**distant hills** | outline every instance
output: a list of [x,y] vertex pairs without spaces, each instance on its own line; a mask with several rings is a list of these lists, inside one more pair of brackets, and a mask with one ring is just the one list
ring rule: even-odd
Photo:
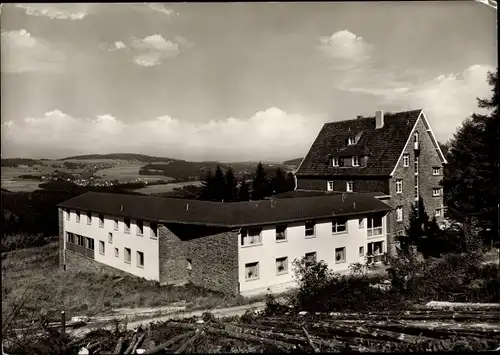
[[283,165],[296,166],[298,166],[301,162],[304,159],[302,158],[296,158],[294,159],[288,160],[283,162]]
[[81,155],[68,157],[58,160],[95,160],[99,159],[100,160],[104,159],[117,160],[134,160],[149,163],[154,162],[181,161],[176,159],[161,157],[157,157],[140,154],[130,153],[113,153],[111,154],[99,154]]

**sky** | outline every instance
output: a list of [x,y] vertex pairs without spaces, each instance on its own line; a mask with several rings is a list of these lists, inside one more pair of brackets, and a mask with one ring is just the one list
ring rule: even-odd
[[81,154],[127,152],[190,160],[247,161],[253,160],[278,161],[304,156],[324,123],[372,115],[378,110],[389,111],[423,109],[438,140],[447,142],[461,122],[473,112],[478,112],[476,97],[489,97],[491,90],[486,81],[487,72],[497,67],[497,44],[496,11],[484,4],[473,2],[413,2],[217,3],[156,3],[98,4],[94,3],[36,4],[3,4],[1,12],[1,91],[2,157],[58,158]]

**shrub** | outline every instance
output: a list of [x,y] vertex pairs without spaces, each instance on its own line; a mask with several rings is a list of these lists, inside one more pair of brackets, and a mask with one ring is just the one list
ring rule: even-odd
[[14,250],[35,247],[39,247],[50,243],[53,239],[46,237],[41,233],[35,234],[31,234],[22,233],[22,234],[3,236],[1,240],[2,252],[6,252]]

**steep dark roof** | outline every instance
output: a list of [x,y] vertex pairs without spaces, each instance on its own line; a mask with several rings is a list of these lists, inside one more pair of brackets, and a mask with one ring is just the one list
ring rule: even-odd
[[[278,199],[289,198],[307,197],[316,196],[327,196],[343,194],[348,194],[344,191],[336,191],[316,190],[299,189],[275,195],[274,198]],[[359,192],[355,194],[366,196],[375,197],[379,197],[386,196],[386,194],[382,192]]]
[[[363,117],[357,119],[325,123],[296,173],[297,176],[330,176],[369,175],[388,176],[393,170],[409,136],[422,110],[417,110],[394,113],[384,113],[384,126],[379,129],[375,129],[375,117]],[[335,156],[345,149],[362,152],[366,147],[369,155],[366,167],[333,167],[329,164],[331,157]],[[346,148],[348,136],[355,136],[362,132],[356,145]]]
[[368,195],[355,193],[321,196],[228,203],[202,201],[120,194],[88,192],[57,205],[61,207],[99,213],[165,223],[177,223],[235,228],[256,225],[260,225],[328,218],[334,216],[353,215],[377,212],[387,212],[391,210],[390,206]]

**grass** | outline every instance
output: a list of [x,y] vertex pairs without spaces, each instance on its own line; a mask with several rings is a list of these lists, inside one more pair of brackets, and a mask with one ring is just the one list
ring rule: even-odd
[[186,301],[186,310],[235,306],[249,303],[258,299],[249,299],[238,296],[228,296],[191,285],[178,287],[170,286],[161,286],[156,282],[142,279],[131,276],[123,277],[113,277],[108,275],[88,272],[62,271],[58,269],[58,248],[57,243],[51,243],[41,247],[18,250],[2,254],[2,315],[8,314],[27,290],[28,299],[24,306],[23,311],[17,317],[19,321],[28,319],[29,313],[47,312],[57,314],[62,310],[66,312],[68,319],[73,316],[100,316],[108,314],[114,309],[127,308],[165,306],[178,301]]

